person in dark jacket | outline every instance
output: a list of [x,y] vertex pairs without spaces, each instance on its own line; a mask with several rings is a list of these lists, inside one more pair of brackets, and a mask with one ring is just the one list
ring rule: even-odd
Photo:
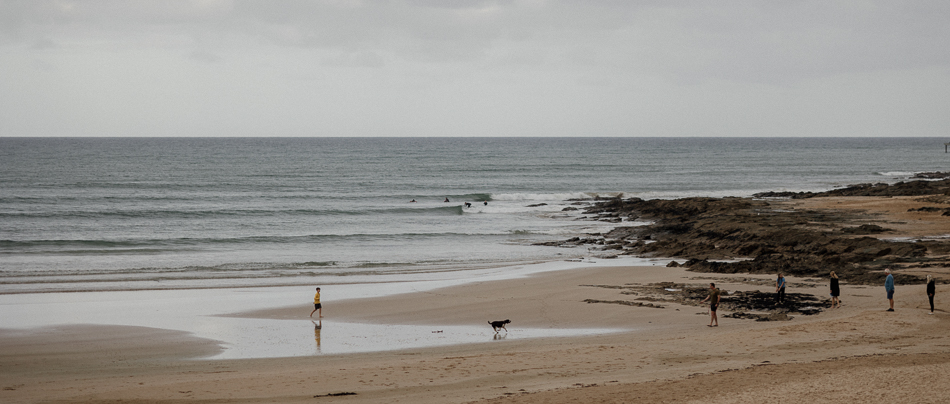
[[833,270],[830,274],[830,286],[831,304],[831,308],[840,307],[840,303],[839,299],[840,293],[839,280],[835,272]]
[[927,275],[927,284],[926,289],[929,300],[930,306],[930,315],[934,315],[934,306],[935,284],[935,279],[931,275]]

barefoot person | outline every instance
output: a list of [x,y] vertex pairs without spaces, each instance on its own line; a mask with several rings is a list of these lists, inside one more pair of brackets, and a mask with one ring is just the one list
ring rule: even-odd
[[321,290],[318,286],[316,289],[316,293],[314,299],[314,309],[310,314],[310,318],[315,312],[319,311],[319,318],[322,318],[322,306],[320,296],[320,292]]
[[830,286],[831,304],[831,308],[840,307],[840,303],[839,299],[840,293],[839,281],[836,274],[833,270],[830,274]]
[[934,306],[935,284],[935,280],[931,275],[927,275],[927,281],[926,290],[929,300],[930,306],[930,310],[929,314],[932,315],[934,314]]
[[894,312],[894,300],[893,298],[895,290],[894,283],[894,279],[890,269],[885,269],[885,273],[887,276],[885,282],[885,289],[887,293],[887,298],[889,302],[889,307],[888,312]]
[[717,310],[720,300],[720,291],[716,288],[714,283],[710,283],[710,288],[708,296],[701,302],[710,301],[710,314],[711,318],[710,322],[709,327],[714,327],[718,326]]

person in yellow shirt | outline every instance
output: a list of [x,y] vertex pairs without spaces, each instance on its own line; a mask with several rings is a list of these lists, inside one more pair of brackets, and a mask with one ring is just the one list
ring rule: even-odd
[[321,303],[320,294],[321,289],[318,286],[316,289],[316,293],[314,299],[314,310],[309,314],[311,318],[314,313],[319,311],[319,318],[322,318],[322,307]]

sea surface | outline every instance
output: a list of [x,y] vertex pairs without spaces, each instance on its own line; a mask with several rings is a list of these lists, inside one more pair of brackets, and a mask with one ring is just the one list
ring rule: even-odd
[[930,138],[0,138],[0,293],[120,291],[373,283],[465,277],[466,272],[515,264],[580,258],[591,253],[585,248],[557,248],[533,244],[607,230],[617,225],[585,219],[581,210],[568,210],[580,201],[601,196],[653,198],[748,196],[761,191],[820,191],[858,183],[903,181],[917,172],[949,170],[950,154],[944,153],[944,139]]

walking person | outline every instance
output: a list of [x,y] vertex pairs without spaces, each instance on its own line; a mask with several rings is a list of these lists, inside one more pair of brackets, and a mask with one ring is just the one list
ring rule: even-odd
[[929,300],[930,306],[930,310],[929,314],[932,315],[934,314],[934,306],[935,284],[935,280],[931,275],[927,275],[927,281],[926,290]]
[[779,273],[776,283],[776,303],[781,304],[785,302],[786,283],[785,279],[782,273]]
[[885,282],[885,289],[887,293],[887,298],[889,302],[889,307],[888,312],[894,312],[894,301],[893,297],[895,292],[894,279],[890,269],[885,269],[885,273],[887,276]]
[[701,302],[710,301],[710,314],[711,318],[708,327],[718,327],[717,309],[720,301],[720,290],[716,288],[714,283],[710,283],[710,290],[708,296]]
[[833,270],[830,274],[830,286],[831,304],[831,308],[840,307],[840,303],[839,299],[840,293],[839,280],[835,272]]
[[316,293],[314,299],[314,310],[309,314],[311,318],[314,313],[319,311],[319,318],[322,318],[322,309],[321,298],[320,294],[321,288],[317,287],[316,289]]

